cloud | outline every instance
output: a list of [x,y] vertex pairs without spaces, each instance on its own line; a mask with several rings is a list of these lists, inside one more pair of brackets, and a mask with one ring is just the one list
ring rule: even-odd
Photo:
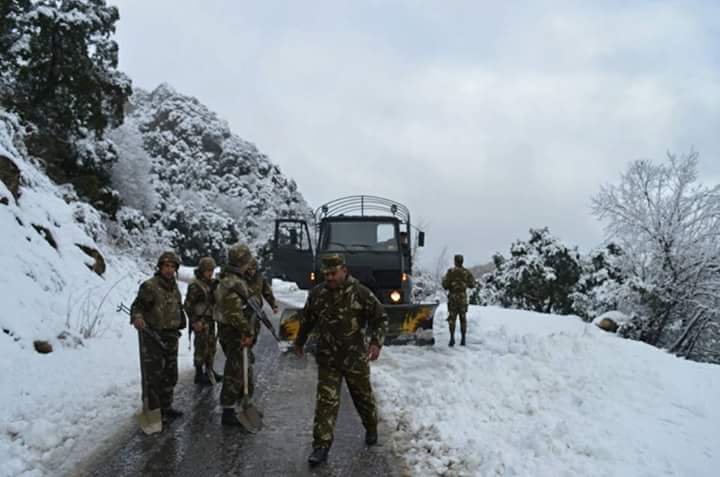
[[553,233],[588,250],[603,239],[601,225],[589,216],[589,200],[602,183],[618,180],[628,161],[642,157],[663,160],[666,149],[682,153],[694,145],[701,153],[703,180],[720,177],[720,101],[717,34],[720,9],[712,3],[640,2],[581,6],[574,2],[512,4],[500,6],[483,2],[208,2],[200,10],[194,2],[120,2],[121,67],[146,88],[167,80],[179,90],[198,97],[230,122],[236,133],[256,143],[295,180],[313,206],[343,195],[366,193],[391,197],[407,204],[416,218],[428,225],[428,246],[423,259],[429,265],[445,246],[464,252],[469,263],[485,262],[495,250],[506,252],[513,239],[527,237],[527,228],[548,225]]

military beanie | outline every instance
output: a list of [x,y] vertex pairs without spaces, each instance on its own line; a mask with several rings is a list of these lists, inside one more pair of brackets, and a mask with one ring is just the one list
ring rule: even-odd
[[463,255],[459,254],[458,254],[454,256],[454,262],[456,266],[462,266],[463,264],[464,259]]

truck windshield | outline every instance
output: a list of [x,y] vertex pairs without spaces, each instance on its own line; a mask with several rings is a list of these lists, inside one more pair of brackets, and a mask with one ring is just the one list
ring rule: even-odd
[[327,251],[398,251],[397,227],[395,223],[383,222],[364,221],[362,222],[330,222],[325,225],[321,249]]

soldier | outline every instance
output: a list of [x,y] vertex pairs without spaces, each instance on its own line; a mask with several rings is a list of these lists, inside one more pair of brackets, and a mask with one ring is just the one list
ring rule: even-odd
[[[247,300],[251,294],[244,278],[251,263],[252,258],[248,246],[237,244],[229,248],[227,265],[222,270],[219,281],[214,293],[215,303],[214,317],[218,324],[218,334],[221,345],[226,357],[223,382],[220,399],[223,409],[222,424],[232,426],[242,426],[236,414],[235,405],[244,397],[243,374],[243,347],[252,348],[255,334],[250,322],[250,316],[246,310]],[[251,368],[249,368],[248,378],[249,382],[249,394],[252,394],[253,384]],[[252,361],[249,352],[248,361]]]
[[[369,361],[378,359],[387,327],[387,319],[382,306],[372,292],[349,274],[343,256],[331,255],[322,258],[322,271],[326,281],[311,289],[302,314],[301,326],[295,342],[295,352],[299,358],[304,355],[303,347],[311,331],[317,327],[318,345],[316,355],[318,366],[318,378],[313,435],[313,451],[308,460],[312,466],[326,461],[333,437],[339,406],[341,384],[343,377],[366,430],[365,441],[368,446],[377,443],[377,410],[371,386]],[[369,347],[366,338],[366,324],[369,329]]]
[[[257,260],[253,257],[245,275],[245,278],[250,290],[251,294],[257,297],[261,304],[263,297],[270,306],[274,314],[278,314],[278,309],[274,295],[271,286],[259,270]],[[261,325],[260,320],[255,320],[254,334],[256,343],[260,331]]]
[[138,294],[131,307],[131,323],[138,330],[148,329],[154,332],[154,337],[150,338],[148,334],[140,332],[142,353],[148,397],[148,406],[151,410],[160,407],[163,419],[172,419],[183,416],[182,412],[172,407],[174,387],[178,378],[177,360],[180,331],[186,324],[179,291],[175,277],[180,264],[180,258],[173,252],[164,252],[159,258],[155,275],[141,285]]
[[463,267],[463,255],[455,255],[454,260],[455,266],[447,271],[442,280],[442,285],[444,289],[448,290],[448,317],[450,336],[449,347],[455,346],[455,341],[454,336],[456,325],[457,316],[459,315],[461,328],[461,346],[466,346],[466,333],[467,327],[466,316],[468,305],[466,288],[475,288],[476,284],[475,278],[470,271]]
[[214,371],[213,367],[217,344],[216,327],[213,318],[213,310],[214,306],[213,293],[216,283],[213,277],[216,264],[213,258],[205,257],[199,260],[198,266],[194,272],[195,277],[188,287],[184,305],[192,327],[195,333],[194,344],[195,383],[210,385],[212,376],[214,382],[220,381],[222,376]]

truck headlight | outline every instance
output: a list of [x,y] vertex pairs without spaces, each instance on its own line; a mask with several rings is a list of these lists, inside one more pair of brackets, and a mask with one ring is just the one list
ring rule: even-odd
[[313,283],[315,283],[315,274],[314,272],[310,272],[310,281]]
[[390,292],[389,297],[391,302],[396,304],[400,302],[402,297],[400,292],[398,290],[394,290]]

